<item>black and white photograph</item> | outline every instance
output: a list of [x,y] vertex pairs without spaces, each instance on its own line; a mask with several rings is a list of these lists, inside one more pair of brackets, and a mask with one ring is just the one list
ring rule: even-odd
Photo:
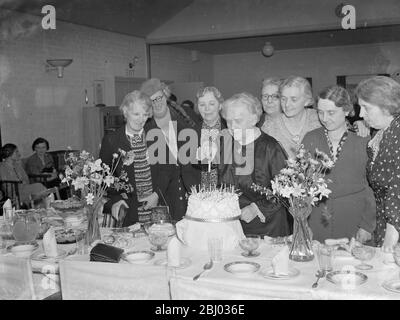
[[177,318],[226,317],[250,318],[256,309],[246,303],[255,300],[400,300],[400,0],[0,0],[0,300],[124,300],[153,302],[143,310],[152,318]]

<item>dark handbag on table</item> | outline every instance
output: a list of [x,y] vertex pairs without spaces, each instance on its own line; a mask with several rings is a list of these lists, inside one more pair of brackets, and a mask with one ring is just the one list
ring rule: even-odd
[[90,261],[104,262],[117,263],[119,262],[124,251],[125,250],[112,246],[106,244],[98,243],[90,252]]

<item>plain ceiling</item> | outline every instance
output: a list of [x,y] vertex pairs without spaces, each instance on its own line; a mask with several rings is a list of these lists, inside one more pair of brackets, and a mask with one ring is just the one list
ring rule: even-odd
[[[114,0],[110,1],[88,0],[18,0],[8,1],[0,0],[0,7],[42,16],[41,11],[42,6],[50,4],[55,6],[58,20],[114,32],[145,38],[150,33],[161,26],[179,12],[191,4],[195,0]],[[400,25],[360,28],[353,30],[330,30],[265,36],[179,43],[169,44],[190,50],[195,50],[211,54],[227,54],[260,51],[266,41],[270,41],[277,50],[283,50],[305,48],[348,45],[400,41]]]

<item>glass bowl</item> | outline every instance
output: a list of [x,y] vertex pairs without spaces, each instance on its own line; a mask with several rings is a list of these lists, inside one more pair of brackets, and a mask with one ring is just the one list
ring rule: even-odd
[[168,233],[161,231],[150,231],[148,234],[149,241],[154,247],[151,248],[151,250],[156,251],[162,251],[166,249],[165,246],[168,240]]
[[356,266],[357,269],[364,270],[368,270],[373,268],[373,266],[365,263],[365,261],[371,260],[374,257],[375,253],[375,248],[373,247],[365,246],[361,245],[363,246],[357,246],[352,249],[352,255],[357,259],[362,261],[362,263],[361,264]]
[[254,257],[259,255],[261,253],[254,251],[259,247],[260,241],[260,237],[256,235],[249,235],[245,238],[240,240],[239,243],[240,247],[246,251],[242,253],[243,256],[248,257]]

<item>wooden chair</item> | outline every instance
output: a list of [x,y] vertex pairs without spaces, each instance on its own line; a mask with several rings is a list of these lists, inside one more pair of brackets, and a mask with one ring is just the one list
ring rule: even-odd
[[6,200],[10,199],[12,203],[12,206],[16,208],[17,210],[21,208],[21,202],[20,198],[18,185],[22,183],[22,181],[21,181],[0,180],[0,190],[2,191],[3,195],[2,199],[0,201],[0,205],[3,205]]

